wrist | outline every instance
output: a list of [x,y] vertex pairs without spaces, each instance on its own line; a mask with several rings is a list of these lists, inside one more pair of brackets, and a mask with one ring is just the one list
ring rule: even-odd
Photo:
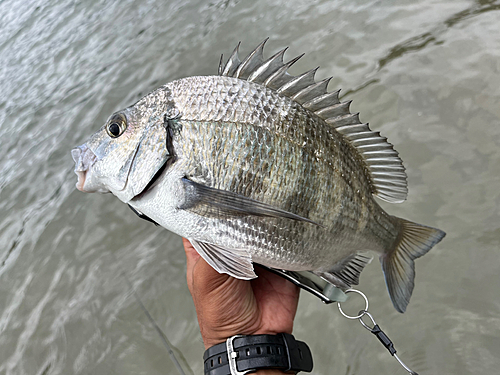
[[310,372],[313,366],[311,353],[309,347],[304,342],[298,341],[291,334],[285,333],[277,334],[239,335],[230,337],[224,342],[215,345],[206,350],[203,357],[204,363],[205,375],[219,375],[244,374],[273,375],[288,373],[296,373],[301,371]]
[[[219,332],[216,334],[212,333],[211,335],[205,334],[207,333],[202,332],[202,338],[205,348],[205,350],[218,344],[225,343],[229,337],[237,335],[245,335],[249,336],[254,335],[260,335],[265,334],[272,335],[276,335],[280,333],[275,331],[270,330],[256,329],[258,330],[234,331]],[[282,331],[291,334],[291,331]]]

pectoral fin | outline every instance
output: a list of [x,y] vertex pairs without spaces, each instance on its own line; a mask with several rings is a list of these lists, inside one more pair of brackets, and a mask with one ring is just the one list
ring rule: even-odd
[[278,217],[307,222],[316,225],[321,225],[309,219],[300,216],[241,195],[227,191],[213,188],[202,185],[183,177],[182,181],[184,185],[186,194],[186,200],[184,205],[179,208],[193,211],[202,215],[238,215],[249,215],[271,217]]
[[189,239],[190,242],[203,259],[213,267],[218,273],[225,273],[235,278],[247,280],[252,279],[257,277],[254,271],[251,258],[247,251],[235,249],[228,249],[220,246]]

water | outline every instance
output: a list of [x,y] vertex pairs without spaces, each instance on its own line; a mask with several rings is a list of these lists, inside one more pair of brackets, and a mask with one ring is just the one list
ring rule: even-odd
[[[377,261],[364,270],[359,288],[369,296],[373,315],[395,343],[401,358],[421,374],[467,374],[496,373],[500,364],[500,288],[498,250],[500,243],[500,42],[498,1],[284,1],[79,1],[44,1],[0,0],[0,374],[179,374],[161,339],[134,296],[134,290],[166,336],[185,374],[202,374],[202,346],[193,306],[184,279],[184,258],[179,237],[140,220],[123,204],[109,195],[82,194],[73,188],[76,181],[69,151],[102,125],[110,113],[129,105],[160,84],[185,76],[215,74],[221,52],[227,56],[241,39],[244,54],[269,35],[268,54],[289,45],[288,58],[306,51],[293,73],[321,65],[318,78],[334,75],[330,89],[342,87],[346,99],[354,99],[353,110],[361,112],[361,118],[389,138],[401,155],[408,170],[410,193],[406,204],[385,206],[391,213],[444,229],[448,234],[444,241],[418,262],[416,287],[407,314],[397,314],[388,298]],[[374,338],[356,322],[348,321],[333,308],[302,292],[294,334],[309,344],[315,359],[315,374],[405,374]]]

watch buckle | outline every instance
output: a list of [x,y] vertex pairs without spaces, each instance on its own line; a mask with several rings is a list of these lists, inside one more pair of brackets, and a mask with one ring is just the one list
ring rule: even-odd
[[238,371],[237,367],[236,360],[238,357],[238,352],[235,350],[234,345],[234,340],[238,338],[243,337],[243,335],[234,335],[226,340],[226,346],[227,350],[228,362],[231,374],[232,375],[245,375],[251,372],[252,372],[252,370],[240,371]]

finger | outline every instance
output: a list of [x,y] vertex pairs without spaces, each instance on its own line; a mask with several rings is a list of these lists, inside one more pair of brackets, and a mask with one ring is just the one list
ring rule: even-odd
[[192,294],[193,278],[193,271],[195,264],[200,260],[200,256],[189,241],[185,238],[182,238],[185,252],[186,256],[186,275],[188,287]]
[[182,238],[188,264],[188,268],[192,269],[192,268],[196,262],[200,257],[200,256],[188,239],[184,238]]
[[222,274],[217,271],[210,265],[200,256],[197,262],[193,265],[192,272],[192,283],[193,291],[198,295],[207,295],[212,293],[210,292],[215,292],[218,288],[228,280],[229,276],[226,274]]
[[225,274],[220,274],[201,257],[192,245],[187,239],[183,238],[183,243],[186,255],[187,263],[187,270],[186,274],[188,286],[193,297],[196,298],[195,294],[198,296],[207,294],[221,285],[230,277]]

